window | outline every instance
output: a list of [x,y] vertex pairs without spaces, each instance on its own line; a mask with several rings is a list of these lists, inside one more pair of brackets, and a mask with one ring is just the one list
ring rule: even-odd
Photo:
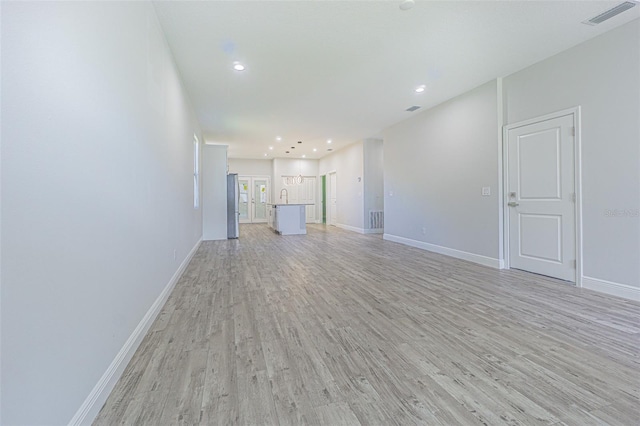
[[193,175],[194,195],[193,193],[194,206],[195,210],[199,208],[199,169],[200,171],[199,162],[199,154],[200,148],[199,141],[196,135],[194,133],[193,150],[193,171],[194,169]]

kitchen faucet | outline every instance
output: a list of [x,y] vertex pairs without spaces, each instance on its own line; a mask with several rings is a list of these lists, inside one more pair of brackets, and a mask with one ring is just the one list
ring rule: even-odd
[[280,192],[280,201],[282,201],[282,195],[284,191],[285,196],[286,204],[288,204],[288,190],[285,188],[283,188]]

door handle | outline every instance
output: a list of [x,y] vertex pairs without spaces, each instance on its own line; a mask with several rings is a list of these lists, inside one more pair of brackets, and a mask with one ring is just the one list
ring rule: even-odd
[[510,202],[509,201],[508,206],[513,207],[519,206],[519,203],[515,202]]

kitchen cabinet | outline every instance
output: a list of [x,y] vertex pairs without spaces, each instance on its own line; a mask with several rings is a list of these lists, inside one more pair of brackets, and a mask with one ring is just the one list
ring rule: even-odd
[[293,235],[306,234],[306,204],[270,204],[268,210],[268,222],[270,227],[277,233],[281,235]]

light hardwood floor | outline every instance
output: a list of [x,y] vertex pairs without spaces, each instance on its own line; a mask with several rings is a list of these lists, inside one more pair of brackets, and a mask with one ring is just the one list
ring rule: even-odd
[[240,240],[203,243],[97,418],[95,425],[257,424],[484,425],[590,424],[638,425],[640,417],[640,304],[577,288],[560,281],[518,271],[500,271],[382,240],[380,236],[365,236],[331,227],[311,225],[306,236],[276,236],[264,225],[242,225]]

